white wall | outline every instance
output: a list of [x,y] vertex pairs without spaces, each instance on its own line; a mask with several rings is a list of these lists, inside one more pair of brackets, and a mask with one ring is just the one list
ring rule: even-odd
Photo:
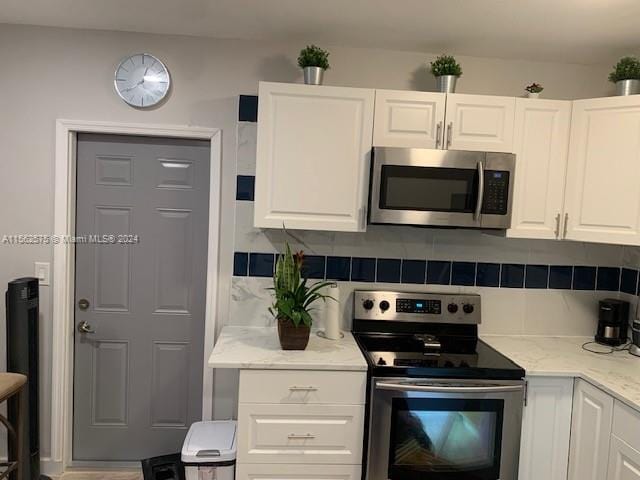
[[[220,322],[226,321],[233,250],[237,95],[256,93],[258,80],[296,81],[301,77],[294,61],[300,46],[168,36],[0,25],[0,193],[0,235],[23,233],[50,233],[53,225],[53,171],[55,118],[127,122],[183,124],[222,128],[223,132],[223,154]],[[459,92],[513,95],[519,95],[526,83],[534,81],[545,84],[545,96],[564,99],[609,95],[612,90],[606,79],[609,66],[585,66],[459,57],[465,73],[459,84]],[[359,49],[330,48],[332,67],[326,77],[326,84],[405,89],[429,88],[434,85],[423,63],[434,55]],[[112,76],[118,61],[126,55],[143,51],[153,53],[165,61],[172,73],[173,89],[167,104],[150,111],[137,111],[123,104],[113,91]],[[42,288],[42,452],[45,457],[49,451],[51,339],[51,301],[49,288]],[[10,246],[0,244],[0,286],[18,276],[33,274],[33,261],[52,261],[52,252],[49,246]],[[0,359],[5,359],[0,347]]]

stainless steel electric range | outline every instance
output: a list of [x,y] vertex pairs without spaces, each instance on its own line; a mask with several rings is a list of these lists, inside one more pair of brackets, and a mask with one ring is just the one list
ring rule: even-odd
[[387,291],[355,291],[354,296],[354,312],[353,333],[369,364],[369,377],[367,435],[366,480],[517,480],[523,402],[525,398],[524,370],[478,338],[478,325],[481,320],[481,297],[477,295],[392,292]]

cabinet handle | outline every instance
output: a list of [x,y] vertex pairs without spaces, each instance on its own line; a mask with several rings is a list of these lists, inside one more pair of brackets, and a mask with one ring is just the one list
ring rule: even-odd
[[566,239],[568,231],[568,227],[569,215],[568,213],[565,213],[564,225],[563,238],[565,238]]
[[437,150],[440,146],[441,139],[442,127],[443,122],[441,120],[439,123],[438,121],[436,132],[436,142],[435,147]]
[[311,392],[316,391],[319,389],[317,387],[311,386],[290,386],[289,389],[292,392],[303,392],[301,391],[307,392]]
[[316,437],[315,435],[309,434],[300,435],[298,434],[289,434],[288,437],[288,439],[315,439]]
[[559,238],[560,232],[560,225],[561,215],[562,214],[558,213],[555,218],[556,224],[555,233],[555,237],[558,238]]
[[450,122],[447,127],[447,149],[451,146],[452,140],[452,132],[453,124],[454,123]]

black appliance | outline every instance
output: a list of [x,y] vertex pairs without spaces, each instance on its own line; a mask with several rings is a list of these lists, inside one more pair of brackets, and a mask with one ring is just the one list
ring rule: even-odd
[[[28,277],[17,279],[9,282],[5,297],[6,309],[7,371],[24,374],[28,377],[27,388],[29,393],[23,396],[23,416],[25,423],[23,431],[23,479],[17,480],[35,480],[49,478],[40,475],[39,426],[39,336],[38,329],[39,307],[39,286],[37,278]],[[17,406],[18,398],[14,397],[8,401],[8,419],[15,426],[17,419]],[[8,452],[10,460],[16,460],[16,454],[11,447]],[[16,480],[15,471],[10,478]]]
[[522,413],[525,396],[524,370],[478,338],[478,325],[481,320],[481,299],[479,295],[392,292],[383,291],[355,291],[353,333],[369,364],[367,410],[366,480],[416,480],[420,479],[449,480],[467,479],[486,480],[517,480]]
[[599,302],[599,318],[595,340],[599,343],[611,346],[619,346],[627,342],[629,323],[629,317],[630,303],[625,301],[616,299],[604,299]]

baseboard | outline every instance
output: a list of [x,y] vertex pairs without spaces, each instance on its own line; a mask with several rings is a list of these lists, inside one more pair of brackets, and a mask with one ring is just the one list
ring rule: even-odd
[[63,462],[57,461],[52,460],[51,457],[43,457],[40,461],[41,474],[49,476],[52,475],[57,475],[55,476],[61,475],[64,471]]

